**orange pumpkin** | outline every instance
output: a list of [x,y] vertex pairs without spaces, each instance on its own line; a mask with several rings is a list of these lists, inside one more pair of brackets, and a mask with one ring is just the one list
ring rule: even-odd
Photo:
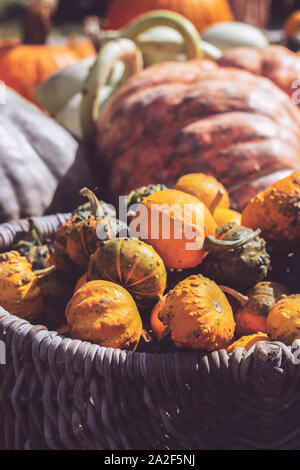
[[78,338],[85,341],[91,341],[106,347],[126,349],[135,349],[140,339],[142,332],[142,321],[135,303],[129,292],[119,285],[113,283],[108,281],[99,280],[86,283],[75,293],[67,305],[65,315],[73,338]]
[[218,207],[229,209],[230,205],[228,193],[223,185],[212,176],[201,173],[192,173],[181,176],[177,182],[174,187],[174,189],[185,192],[194,196],[201,200],[209,209],[219,192],[221,192],[221,197],[218,201]]
[[72,38],[63,43],[46,44],[47,35],[50,28],[50,19],[55,6],[49,7],[49,0],[34,0],[30,2],[26,12],[24,24],[23,43],[16,39],[5,39],[0,42],[0,80],[4,81],[6,85],[14,89],[26,98],[35,102],[34,95],[37,86],[42,83],[58,70],[74,63],[85,57],[94,56],[96,52],[93,45],[89,40]]
[[16,251],[11,251],[0,255],[0,305],[10,313],[16,315],[29,321],[35,321],[42,314],[43,308],[43,300],[41,290],[38,283],[38,278],[33,271],[30,263]]
[[227,349],[227,354],[235,352],[238,348],[243,348],[247,351],[255,344],[260,341],[270,341],[270,339],[267,334],[266,334],[262,332],[258,332],[256,333],[248,336],[244,336],[239,339],[230,345]]
[[293,341],[300,338],[300,294],[285,297],[275,304],[272,309],[271,309],[267,318],[267,332],[273,340],[281,341],[287,345],[291,345]]
[[181,0],[180,2],[176,0],[126,0],[126,7],[124,7],[124,0],[113,0],[106,16],[107,20],[107,26],[114,29],[118,29],[126,24],[138,15],[153,10],[170,10],[181,14],[187,18],[201,31],[211,24],[224,21],[232,21],[233,17],[227,0]]
[[236,211],[229,209],[221,208],[217,207],[213,214],[214,219],[218,227],[221,227],[233,223],[237,225],[241,225],[241,221],[242,217],[240,213]]
[[278,181],[256,196],[248,203],[242,214],[242,223],[246,226],[255,229],[260,228],[264,238],[272,248],[278,251],[291,251],[299,245],[300,231],[300,171],[295,171],[289,176]]
[[177,347],[183,347],[195,349],[202,349],[210,351],[228,347],[233,338],[235,328],[235,324],[232,309],[226,297],[216,283],[200,275],[193,275],[181,282],[172,290],[167,294],[165,302],[159,312],[159,318],[164,324],[168,326],[171,332],[171,337]]
[[204,204],[197,198],[181,191],[175,190],[164,190],[153,194],[144,199],[137,211],[136,217],[133,219],[141,230],[141,238],[153,247],[162,258],[167,268],[181,269],[195,267],[201,263],[206,255],[202,248],[206,235],[214,235],[216,230],[216,224],[210,212]]

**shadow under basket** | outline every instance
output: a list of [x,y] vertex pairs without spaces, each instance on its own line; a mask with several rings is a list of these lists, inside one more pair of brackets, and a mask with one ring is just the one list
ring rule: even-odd
[[[208,353],[179,351],[165,354],[137,353],[111,349],[61,336],[43,326],[34,326],[0,308],[0,343],[6,351],[6,365],[0,365],[0,449],[37,449],[168,450],[233,449],[300,449],[300,341],[296,340],[290,348],[279,342],[259,342],[248,352],[241,348],[229,356],[225,350]],[[19,232],[30,228],[25,220],[0,225],[0,252],[9,250]],[[43,235],[51,236],[69,214],[34,218]]]

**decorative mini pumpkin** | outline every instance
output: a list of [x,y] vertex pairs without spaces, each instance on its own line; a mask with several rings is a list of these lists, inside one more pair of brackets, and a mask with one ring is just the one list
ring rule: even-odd
[[89,263],[87,279],[90,281],[98,279],[105,279],[119,284],[125,287],[133,297],[138,306],[143,308],[152,307],[162,296],[166,287],[166,270],[163,261],[153,248],[145,243],[137,239],[122,238],[109,241],[92,255]]
[[[91,213],[87,218],[83,216],[83,220],[78,221],[76,217],[73,217],[74,223],[67,238],[66,250],[71,260],[77,265],[86,270],[90,257],[96,250],[100,246],[107,240],[114,238],[117,234],[112,231],[111,222],[111,217],[105,215],[100,202],[94,193],[87,188],[83,188],[80,192],[81,196],[87,197],[89,200],[91,208]],[[103,237],[100,241],[98,228],[99,223],[103,224]]]
[[217,193],[215,197],[212,201],[209,206],[210,212],[211,212],[218,227],[224,226],[229,224],[234,223],[241,226],[241,214],[235,211],[225,207],[220,207],[224,197],[224,189],[220,188]]
[[201,173],[192,173],[190,174],[186,174],[180,177],[176,184],[175,183],[174,189],[185,192],[194,196],[201,200],[209,209],[220,191],[221,196],[218,200],[218,207],[229,209],[230,205],[228,192],[223,185],[212,176]]
[[233,18],[228,1],[226,0],[181,0],[181,2],[174,0],[141,0],[137,2],[136,0],[127,0],[126,4],[126,8],[124,8],[123,0],[113,0],[106,14],[107,24],[111,29],[117,29],[125,25],[137,16],[148,11],[161,9],[174,11],[181,14],[190,20],[196,26],[199,31],[203,30],[208,25],[223,21],[231,21]]
[[203,260],[206,254],[202,248],[205,236],[215,234],[216,224],[211,214],[204,204],[195,197],[181,191],[175,190],[165,190],[153,194],[144,199],[134,221],[138,224],[141,230],[140,237],[152,246],[162,258],[166,267],[178,269],[189,268],[199,265]]
[[13,250],[18,251],[21,256],[25,256],[32,266],[34,270],[41,270],[49,267],[49,262],[53,247],[50,241],[44,242],[39,231],[35,225],[33,219],[29,219],[29,226],[30,224],[29,232],[25,232],[21,235],[21,239],[14,245]]
[[11,251],[6,253],[0,254],[0,305],[10,313],[16,315],[29,321],[36,321],[42,313],[43,309],[43,300],[41,290],[38,284],[38,278],[33,271],[30,263],[16,251]]
[[267,334],[274,340],[281,341],[287,345],[291,345],[293,341],[300,338],[300,295],[295,294],[284,298],[275,304],[273,308],[271,309],[267,318]]
[[68,240],[72,230],[76,225],[80,223],[84,220],[87,220],[90,215],[89,211],[85,212],[81,211],[82,212],[76,213],[61,226],[58,230],[55,235],[53,246],[54,246],[54,251],[51,257],[51,263],[58,269],[69,273],[73,273],[77,278],[80,271],[79,266],[74,263],[71,259],[68,253],[67,248]]
[[300,112],[287,95],[266,79],[238,69],[218,67],[215,63],[204,60],[183,63],[164,63],[152,66],[130,78],[108,103],[101,115],[96,126],[96,133],[99,155],[104,157],[110,168],[109,192],[115,197],[121,194],[126,194],[132,189],[158,180],[169,187],[173,185],[183,173],[202,172],[215,176],[228,190],[236,209],[244,207],[251,197],[277,180],[289,174],[300,165]]
[[262,332],[257,332],[257,333],[239,338],[239,339],[230,345],[227,349],[227,353],[229,354],[234,352],[239,348],[243,348],[247,351],[255,344],[260,341],[270,341],[270,339],[268,335]]
[[216,223],[218,227],[224,226],[233,223],[237,225],[241,225],[242,215],[238,212],[231,209],[219,208],[218,206],[213,213],[213,216]]
[[274,282],[260,282],[253,287],[248,294],[249,300],[237,313],[235,316],[237,335],[248,335],[259,331],[265,333],[267,330],[266,323],[269,312],[274,305],[284,296],[289,296],[289,291],[284,285]]
[[135,303],[129,292],[119,285],[103,280],[98,280],[84,284],[73,296],[67,306],[65,314],[73,338],[78,338],[85,341],[90,341],[106,347],[135,350],[140,339],[142,331],[142,321]]
[[86,39],[69,38],[66,43],[45,44],[51,24],[50,19],[57,1],[53,0],[51,5],[49,0],[31,0],[27,8],[24,21],[23,44],[16,39],[5,39],[0,42],[0,80],[4,81],[6,85],[14,89],[29,100],[34,101],[34,94],[37,86],[42,83],[56,71],[76,62],[85,57],[95,56],[95,50],[91,42]]
[[208,350],[209,351],[227,348],[233,338],[235,326],[232,310],[225,296],[218,286],[212,281],[200,275],[192,276],[181,282],[171,291],[167,294],[165,303],[161,307],[158,317],[171,330],[171,337],[177,347]]
[[264,191],[255,196],[247,205],[242,214],[242,224],[255,230],[258,228],[262,230],[262,235],[273,249],[280,252],[284,251],[288,252],[299,245],[300,231],[300,171],[296,171],[289,176],[276,182]]
[[203,249],[210,253],[205,260],[202,272],[207,276],[215,280],[217,283],[227,285],[243,291],[247,290],[266,277],[270,266],[270,257],[266,250],[266,242],[259,236],[260,230],[254,231],[245,227],[232,224],[217,229],[217,239],[210,236],[206,238]]

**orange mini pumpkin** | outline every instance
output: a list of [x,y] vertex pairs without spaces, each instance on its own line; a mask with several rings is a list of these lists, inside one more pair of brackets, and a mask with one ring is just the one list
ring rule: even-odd
[[276,182],[265,190],[254,197],[247,205],[242,214],[242,223],[246,226],[255,229],[260,228],[262,232],[262,236],[274,250],[292,251],[299,244],[300,232],[300,171],[295,171],[289,176]]
[[167,294],[165,303],[163,304],[158,316],[163,323],[168,326],[171,332],[171,337],[176,346],[180,347],[196,349],[202,349],[210,351],[228,347],[234,336],[235,324],[232,309],[226,297],[216,283],[200,275],[195,275],[188,278],[181,282],[172,290]]
[[293,341],[300,338],[300,294],[295,295],[291,295],[282,299],[274,305],[272,309],[271,309],[267,318],[267,332],[273,340],[281,341],[287,345],[291,345]]
[[218,202],[218,207],[229,209],[230,205],[228,192],[225,188],[215,177],[201,173],[192,173],[181,176],[175,185],[174,189],[185,192],[194,196],[201,200],[209,209],[219,192],[221,196]]
[[21,256],[17,251],[11,251],[0,255],[0,305],[10,313],[16,315],[29,321],[35,321],[42,314],[43,308],[43,302],[41,290],[38,284],[38,278],[33,271],[31,265],[26,258]]
[[82,220],[74,219],[74,223],[67,238],[66,250],[71,260],[77,265],[84,269],[87,269],[90,257],[105,240],[100,240],[98,237],[98,232],[97,228],[99,223],[103,224],[103,228],[106,228],[105,234],[107,240],[114,238],[115,235],[111,227],[111,223],[112,217],[106,214],[104,207],[93,192],[87,188],[83,188],[80,192],[81,195],[89,199],[91,210],[87,217],[82,216]]
[[134,220],[141,230],[140,237],[152,246],[162,258],[167,268],[172,268],[179,269],[195,267],[201,263],[206,255],[202,248],[206,235],[215,235],[216,228],[216,224],[210,212],[204,204],[197,198],[189,194],[176,190],[164,190],[153,194],[144,199],[137,210],[137,214]]
[[86,283],[74,294],[67,306],[65,314],[73,338],[78,338],[85,341],[90,341],[106,347],[125,349],[135,349],[140,339],[142,332],[142,321],[135,303],[131,295],[121,286],[108,281],[100,280]]
[[227,349],[227,354],[235,352],[238,348],[243,348],[247,351],[255,344],[260,341],[270,341],[270,340],[269,336],[265,333],[259,332],[256,333],[248,336],[244,336],[239,339],[230,345]]

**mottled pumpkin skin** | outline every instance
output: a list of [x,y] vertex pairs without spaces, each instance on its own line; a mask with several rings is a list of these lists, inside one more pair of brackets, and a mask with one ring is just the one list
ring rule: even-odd
[[268,335],[262,332],[257,332],[257,333],[239,338],[239,339],[230,345],[227,349],[227,353],[229,354],[234,352],[239,348],[243,348],[247,351],[255,344],[260,341],[270,341],[270,339]]
[[[216,228],[215,222],[210,212],[204,204],[195,197],[181,191],[175,190],[164,190],[166,191],[157,192],[145,198],[141,204],[147,210],[136,213],[137,215],[141,229],[141,237],[144,241],[152,246],[162,258],[167,268],[183,269],[195,267],[201,263],[206,255],[202,248],[204,240],[207,235],[214,235]],[[164,236],[163,222],[169,217],[169,219],[166,223],[170,226],[169,236]],[[188,239],[186,235],[187,228],[192,228],[194,235],[192,239]],[[152,227],[153,220],[157,220],[158,226],[153,226],[155,236],[153,236]],[[188,250],[186,245],[195,243],[195,248],[191,247]],[[181,234],[177,235],[180,227]]]
[[267,320],[267,334],[274,340],[281,341],[287,345],[291,345],[293,341],[300,338],[300,295],[295,294],[284,298],[276,303],[269,313]]
[[212,175],[226,187],[234,204],[233,209],[240,209],[256,194],[280,178],[286,176],[300,165],[300,112],[287,95],[266,79],[238,69],[218,67],[215,63],[203,60],[183,63],[168,62],[152,66],[130,78],[109,103],[99,120],[97,138],[99,153],[111,169],[109,191],[115,198],[120,194],[128,194],[132,189],[159,181],[171,188],[183,174],[200,172]]
[[[270,265],[270,257],[266,250],[266,243],[264,239],[257,235],[254,239],[243,245],[233,248],[212,248],[203,265],[203,273],[220,284],[226,285],[243,291],[247,291],[258,282],[263,280],[267,276]],[[250,235],[253,231],[243,226],[232,224],[226,226],[217,228],[217,238],[224,241],[234,241],[241,240]]]
[[0,255],[0,305],[10,313],[24,319],[31,321],[37,321],[43,310],[43,301],[41,292],[37,278],[33,271],[30,263],[16,251],[11,251]]
[[86,341],[90,341],[106,347],[125,349],[135,349],[140,339],[142,331],[142,321],[135,303],[130,294],[122,286],[103,280],[99,280],[86,283],[74,294],[67,306],[65,314],[73,338],[77,338]]
[[272,45],[262,49],[245,47],[239,47],[226,50],[223,55],[218,61],[219,65],[226,67],[236,67],[253,73],[256,75],[263,76],[269,79],[285,92],[291,96],[295,93],[295,88],[292,87],[293,82],[299,79],[300,69],[300,57],[296,54],[285,47],[277,45]]
[[126,8],[124,8],[124,0],[115,0],[110,3],[106,16],[106,20],[110,28],[118,29],[134,19],[137,15],[154,10],[170,10],[181,14],[190,20],[197,28],[200,31],[204,29],[211,24],[224,21],[233,21],[233,16],[229,4],[227,0],[207,0],[199,2],[199,0],[180,0],[180,3],[176,0],[126,0]]
[[167,294],[166,301],[160,310],[158,317],[165,325],[168,325],[171,331],[171,337],[177,347],[183,348],[200,349],[209,351],[216,350],[228,347],[233,338],[235,327],[235,323],[231,307],[222,291],[214,282],[200,275],[192,276],[181,282],[171,291]]
[[194,196],[201,200],[205,205],[209,208],[216,197],[219,191],[223,191],[223,195],[218,205],[218,207],[229,209],[230,205],[228,192],[223,185],[219,182],[212,176],[201,173],[192,173],[181,176],[175,185],[174,189],[185,192]]
[[253,333],[257,333],[259,331],[265,333],[267,330],[266,323],[269,312],[276,302],[280,300],[284,296],[289,296],[289,291],[284,285],[274,282],[269,282],[265,281],[257,284],[252,288],[248,295],[249,301],[244,307],[239,310],[235,316],[237,335],[249,335]]
[[[82,212],[74,215],[63,224],[58,230],[55,235],[54,242],[54,251],[51,257],[51,264],[55,265],[58,269],[67,272],[74,272],[75,277],[80,271],[77,263],[73,262],[69,255],[68,250],[68,241],[71,233],[74,228],[81,222],[89,217],[89,213]],[[78,258],[81,256],[78,254]]]
[[299,245],[300,231],[300,171],[296,171],[288,177],[278,181],[252,199],[242,213],[242,224],[253,229],[260,228],[263,236],[274,250],[279,252],[291,250]]
[[142,308],[152,307],[162,296],[166,287],[166,270],[163,262],[161,258],[151,246],[137,239],[120,238],[109,241],[92,255],[89,264],[87,277],[88,281],[103,279],[114,282],[123,286],[130,292],[138,306]]
[[242,216],[239,212],[229,209],[217,207],[213,213],[213,216],[216,223],[218,227],[224,226],[233,223],[237,225],[241,225]]

